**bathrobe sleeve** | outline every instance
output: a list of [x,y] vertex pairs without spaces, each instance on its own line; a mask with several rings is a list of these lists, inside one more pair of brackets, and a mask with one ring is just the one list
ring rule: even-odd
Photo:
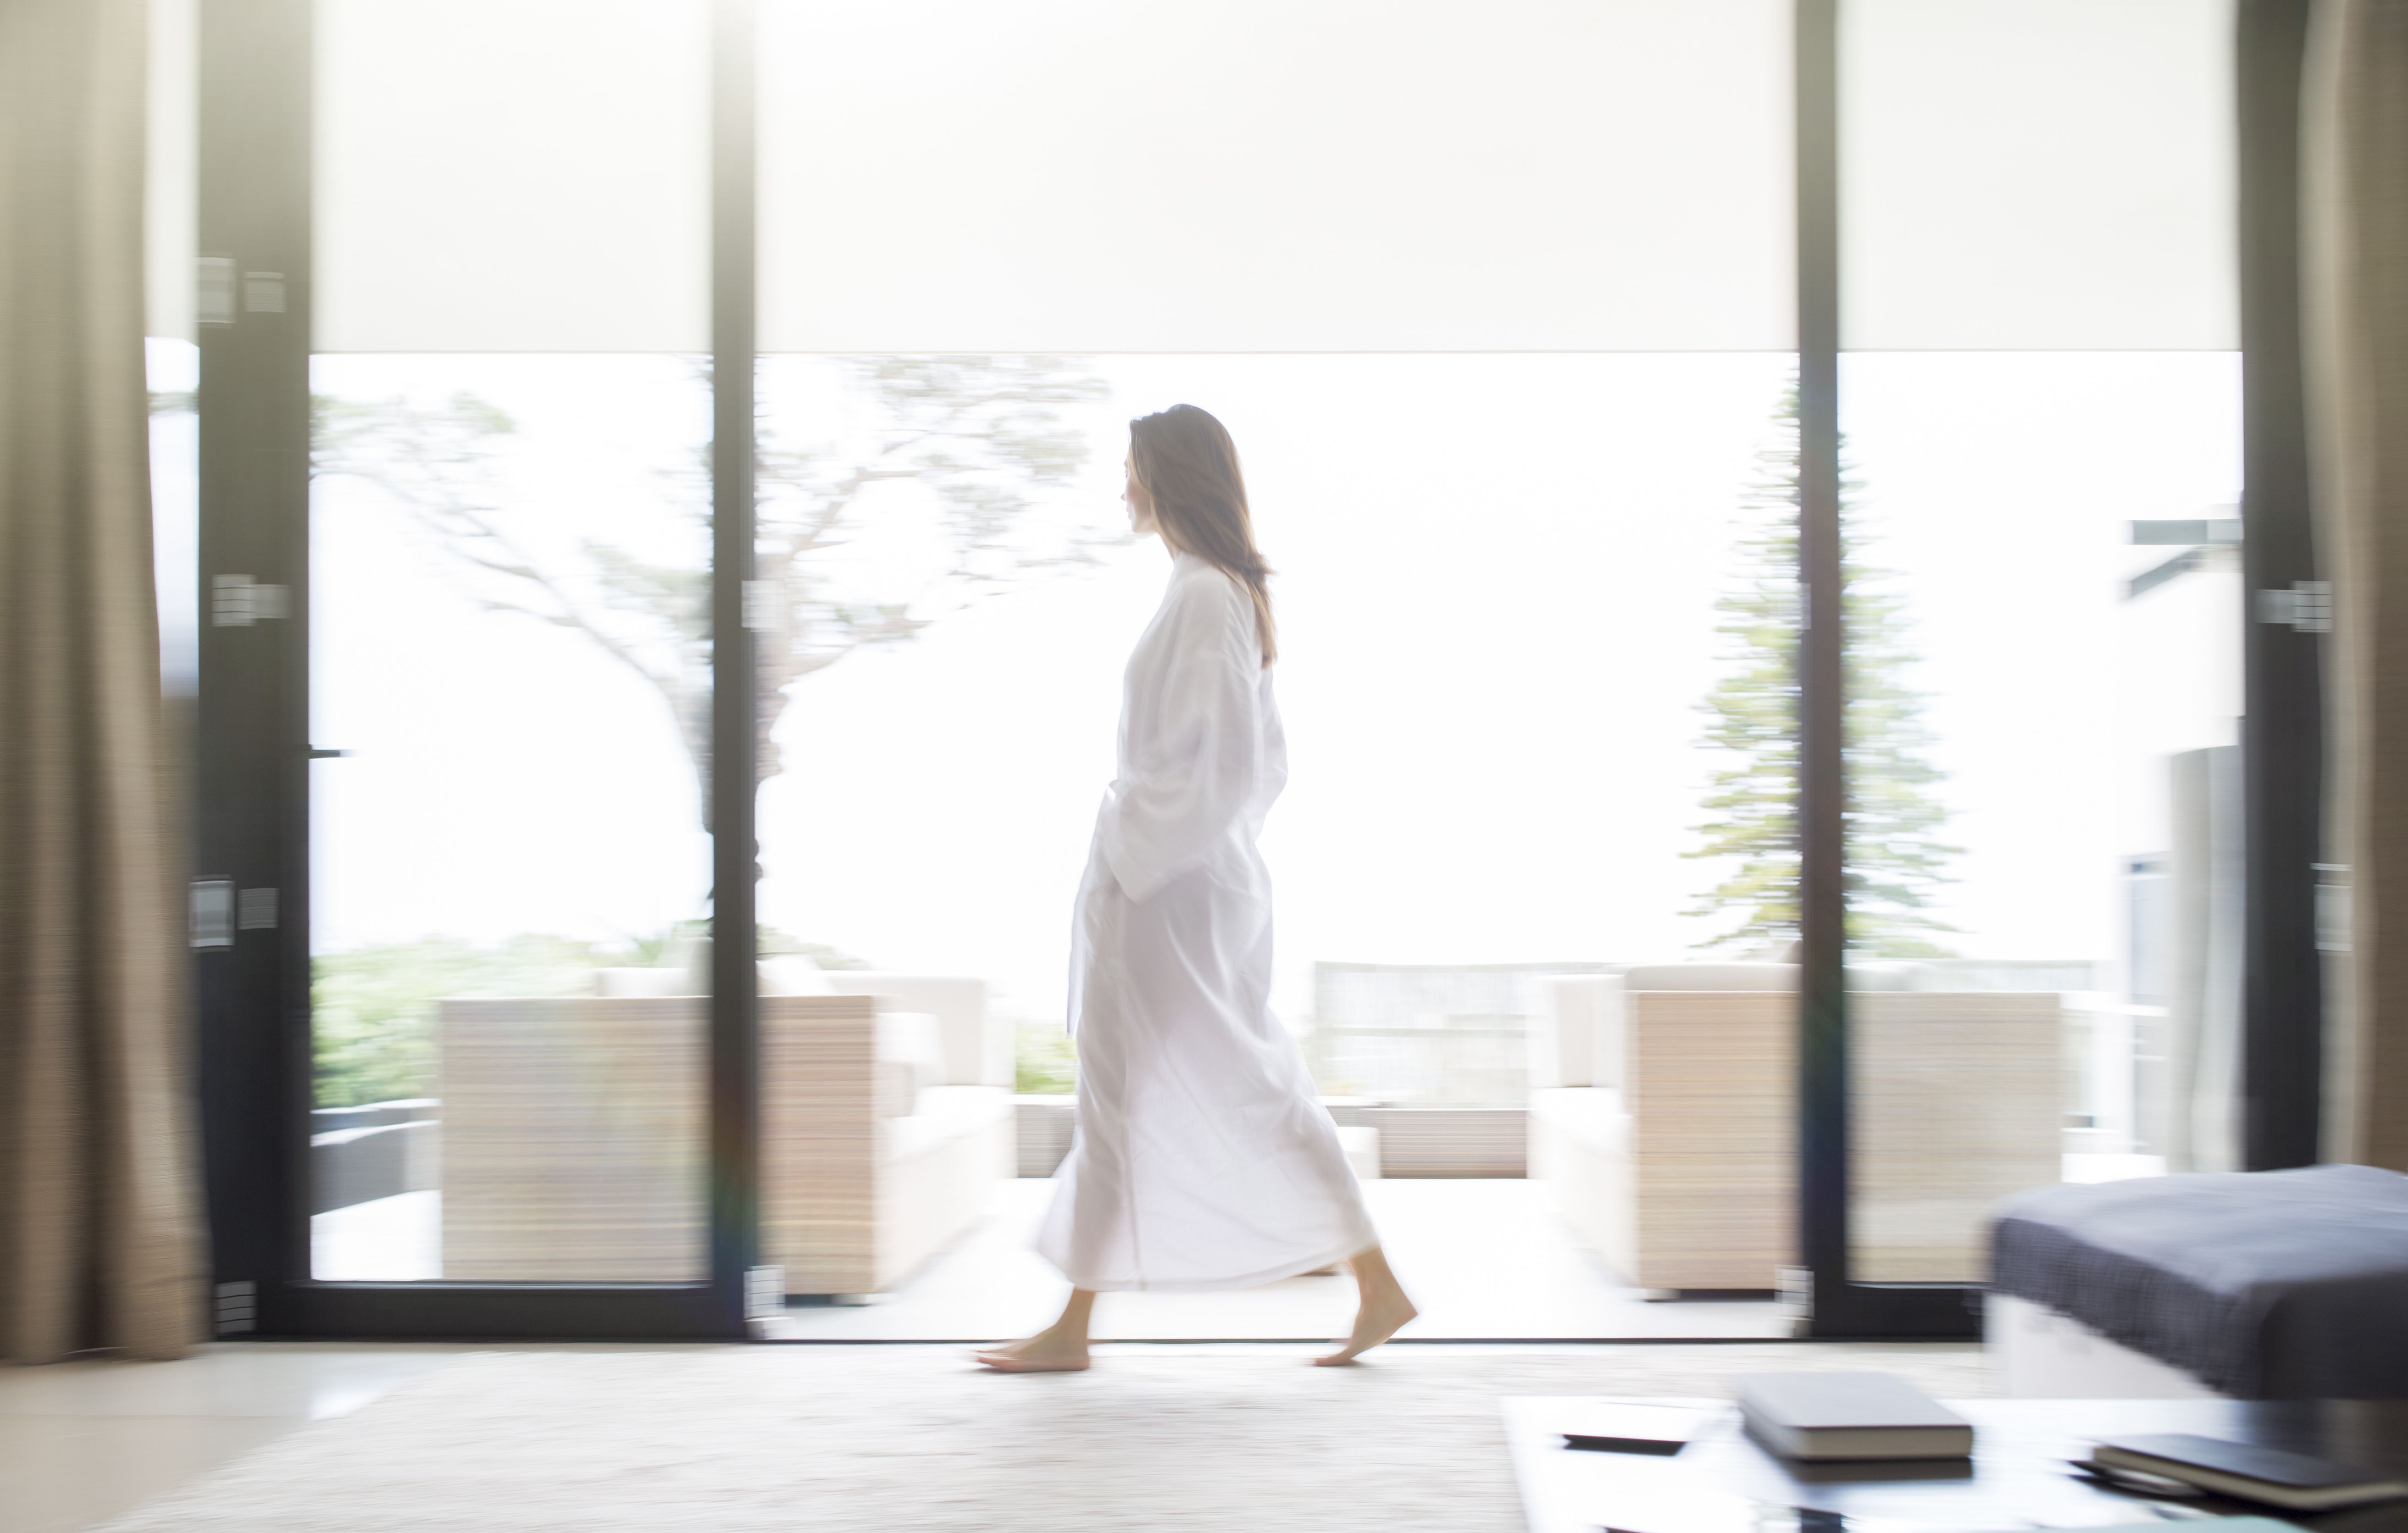
[[1115,881],[1130,899],[1142,902],[1181,873],[1196,866],[1246,820],[1263,765],[1259,653],[1252,601],[1218,570],[1207,570],[1184,581],[1131,683],[1130,737],[1125,771],[1106,801],[1099,826],[1102,852]]

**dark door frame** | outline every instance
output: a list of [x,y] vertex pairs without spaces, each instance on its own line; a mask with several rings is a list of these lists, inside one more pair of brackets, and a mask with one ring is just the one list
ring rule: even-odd
[[[753,353],[752,18],[750,0],[714,0],[712,61],[713,666],[714,993],[710,1020],[710,1279],[693,1283],[320,1282],[309,1277],[308,1122],[314,1096],[310,1030],[309,852],[308,711],[312,0],[203,0],[199,21],[199,251],[227,304],[199,326],[200,673],[195,731],[194,875],[243,890],[230,943],[194,952],[205,1169],[221,1334],[279,1337],[733,1339],[745,1335],[744,1275],[754,1260],[756,1104],[753,1093],[752,651],[741,619],[743,582],[751,575]],[[230,574],[284,589],[282,603],[244,601],[239,622],[211,621],[215,581]]]
[[[1838,362],[1840,351],[1840,0],[1797,0],[1796,74],[1800,454],[1800,577],[1807,617],[1800,641],[1800,1010],[1799,1039],[1799,1247],[1808,1274],[1809,1333],[1817,1338],[1969,1338],[1979,1334],[1981,1287],[1972,1284],[1860,1282],[1852,1278],[1848,998],[1845,979],[1844,770]],[[2314,905],[2322,792],[2320,643],[2311,624],[2278,625],[2244,610],[2245,991],[2241,1123],[2244,1166],[2258,1170],[2313,1163],[2318,1143],[2322,1015]],[[2310,0],[2239,0],[2234,44],[2240,189],[2237,237],[2244,380],[2243,601],[2317,577],[2309,500],[2300,327],[2299,104]]]

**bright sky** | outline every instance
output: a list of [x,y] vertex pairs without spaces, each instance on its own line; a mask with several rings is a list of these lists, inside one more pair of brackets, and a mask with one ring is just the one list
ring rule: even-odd
[[[1280,895],[1281,1006],[1302,1008],[1313,959],[1425,963],[1678,958],[1713,925],[1679,915],[1712,871],[1684,858],[1710,770],[1695,705],[1717,674],[1712,610],[1741,494],[1786,371],[1777,355],[1109,357],[1093,360],[1113,397],[1092,414],[1090,470],[1055,510],[1111,523],[1127,418],[1183,398],[1220,413],[1239,440],[1280,604],[1292,781],[1264,840]],[[2238,701],[2229,578],[2194,575],[2127,603],[2120,581],[2172,551],[2128,546],[2127,520],[2200,516],[2236,498],[2238,364],[2223,353],[1885,355],[1848,359],[1849,433],[1882,562],[1904,580],[1960,859],[1943,910],[1968,956],[2114,958],[2120,949],[2120,859],[2161,847],[2165,753],[2229,740]],[[374,487],[328,480],[315,501],[315,741],[359,754],[316,765],[318,948],[451,934],[487,942],[523,931],[642,936],[701,911],[709,876],[692,779],[659,696],[584,638],[466,601],[458,573]],[[855,655],[798,683],[779,734],[790,769],[763,792],[763,920],[888,967],[984,975],[1022,1015],[1058,1014],[1070,904],[1111,759],[1121,664],[1159,595],[1165,563],[1152,542],[1113,550],[1102,566],[944,615],[910,645]],[[557,557],[589,537],[681,563],[701,552],[671,501],[708,421],[701,387],[676,358],[321,357],[316,387],[352,399],[477,393],[517,419],[495,496],[530,542]],[[905,496],[849,555],[861,580],[909,585],[923,559]],[[800,412],[826,393],[824,362],[770,358],[764,400]]]

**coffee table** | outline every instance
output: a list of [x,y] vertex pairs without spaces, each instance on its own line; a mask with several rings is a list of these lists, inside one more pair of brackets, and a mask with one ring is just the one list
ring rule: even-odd
[[[1756,1533],[1792,1523],[1803,1533],[1868,1533],[2099,1526],[2200,1512],[2269,1514],[2328,1533],[2408,1533],[2408,1500],[2308,1516],[2214,1497],[2158,1499],[2108,1490],[2076,1476],[2066,1467],[2100,1436],[2150,1432],[2187,1432],[2289,1449],[2408,1476],[2408,1401],[2045,1400],[1955,1399],[1945,1403],[1976,1425],[1976,1451],[1971,1461],[1794,1464],[1770,1454],[1743,1434],[1729,1401],[1687,1398],[1524,1397],[1502,1401],[1509,1447],[1531,1533]],[[1710,1426],[1675,1457],[1566,1449],[1560,1428],[1584,1407],[1603,1403],[1693,1406],[1716,1411]]]

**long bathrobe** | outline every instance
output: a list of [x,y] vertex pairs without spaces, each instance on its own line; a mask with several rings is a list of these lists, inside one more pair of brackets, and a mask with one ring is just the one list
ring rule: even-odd
[[1070,1011],[1080,1065],[1075,1134],[1037,1246],[1079,1288],[1203,1290],[1254,1285],[1320,1268],[1376,1243],[1361,1195],[1296,1043],[1268,1009],[1272,957],[1272,893],[1255,838],[1286,778],[1284,740],[1247,592],[1215,566],[1181,553],[1158,611],[1125,669],[1116,776],[1101,806],[1074,920]]

